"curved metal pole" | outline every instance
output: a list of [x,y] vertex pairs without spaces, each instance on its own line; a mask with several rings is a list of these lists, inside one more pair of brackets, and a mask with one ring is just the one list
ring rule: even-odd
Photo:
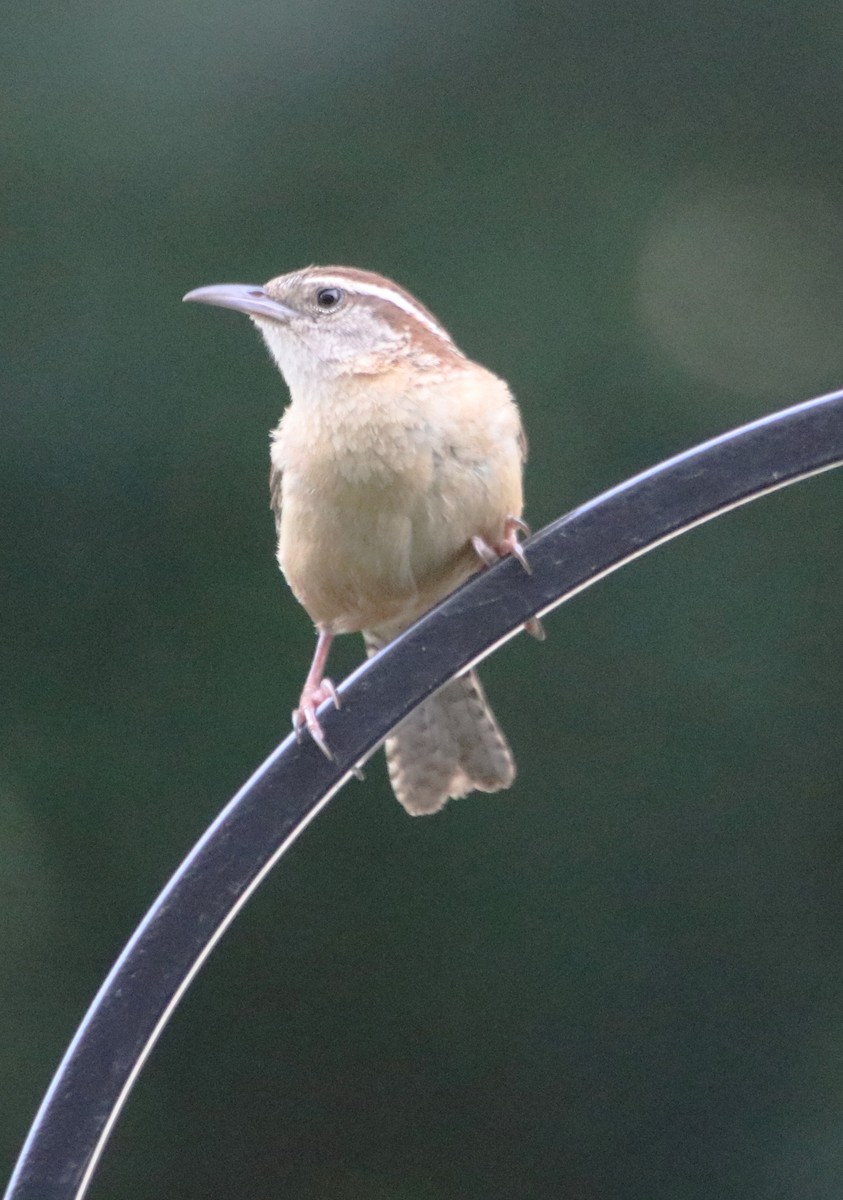
[[252,893],[300,833],[347,780],[355,763],[361,762],[411,709],[450,679],[516,634],[527,618],[547,612],[607,574],[663,542],[727,510],[810,475],[843,464],[843,391],[784,410],[703,444],[621,484],[550,525],[529,541],[530,577],[511,558],[472,579],[341,684],[342,711],[327,708],[320,715],[336,758],[330,763],[307,737],[300,746],[289,736],[244,785],[185,859],[143,920],[100,989],[62,1061],[33,1124],[6,1193],[6,1200],[70,1200],[84,1195],[114,1123],[153,1045],[202,963]]

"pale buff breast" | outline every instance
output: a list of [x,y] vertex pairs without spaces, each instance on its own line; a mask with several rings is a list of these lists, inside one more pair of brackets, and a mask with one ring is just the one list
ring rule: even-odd
[[404,391],[367,379],[340,413],[297,402],[287,410],[273,441],[273,464],[283,473],[278,559],[291,588],[314,621],[344,633],[417,616],[479,567],[469,541],[475,533],[494,543],[502,538],[504,518],[522,513],[519,417],[505,384],[476,367],[406,396]]

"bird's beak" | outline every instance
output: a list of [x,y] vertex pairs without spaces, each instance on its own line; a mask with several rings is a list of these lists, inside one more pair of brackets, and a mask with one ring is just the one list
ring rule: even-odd
[[200,303],[228,308],[257,317],[263,317],[285,322],[297,314],[294,310],[271,298],[262,287],[256,285],[234,284],[217,284],[192,290],[183,297],[183,301]]

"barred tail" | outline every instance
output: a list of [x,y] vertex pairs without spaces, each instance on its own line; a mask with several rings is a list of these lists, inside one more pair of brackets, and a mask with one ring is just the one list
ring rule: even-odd
[[[411,815],[431,814],[442,808],[449,798],[460,798],[474,790],[493,792],[510,787],[517,772],[512,753],[488,703],[478,676],[471,671],[446,685],[405,718],[386,741],[385,749],[390,780],[397,799]],[[364,638],[369,656],[380,649],[389,639],[372,631],[365,631]]]

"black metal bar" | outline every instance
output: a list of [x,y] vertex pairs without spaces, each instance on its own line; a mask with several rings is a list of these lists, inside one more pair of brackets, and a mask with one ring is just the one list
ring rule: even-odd
[[544,613],[647,550],[735,506],[843,462],[843,391],[777,413],[706,443],[629,480],[547,527],[526,544],[534,574],[528,576],[513,558],[472,579],[343,683],[341,711],[327,707],[320,715],[336,760],[330,763],[307,737],[300,746],[289,736],[235,796],[177,870],[136,931],[95,998],[61,1064],[36,1117],[6,1193],[6,1200],[68,1200],[84,1195],[117,1116],[154,1043],[193,977],[240,908],[298,835],[346,781],[354,764],[364,759],[412,708],[445,682],[513,636],[529,617]]

